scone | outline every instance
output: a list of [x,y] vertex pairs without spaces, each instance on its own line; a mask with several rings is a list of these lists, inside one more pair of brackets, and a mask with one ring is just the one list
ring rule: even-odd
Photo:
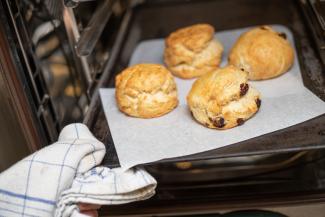
[[220,42],[214,38],[215,29],[210,25],[206,24],[197,24],[188,27],[182,28],[170,34],[165,41],[165,45],[164,58],[165,63],[171,72],[175,75],[181,78],[187,79],[197,77],[214,70],[219,66],[222,57],[223,47]]
[[278,33],[268,26],[262,26],[253,29],[241,35],[231,50],[229,57],[229,64],[234,65],[249,72],[249,79],[254,80],[258,80],[269,79],[280,75],[289,70],[293,63],[294,59],[294,50],[286,38],[285,33]]
[[116,88],[115,97],[116,95],[117,104],[120,110],[130,116],[142,118],[151,118],[161,116],[173,110],[178,105],[177,90],[176,85],[172,75],[164,66],[156,64],[140,64],[129,67],[116,76],[115,84]]
[[195,81],[187,97],[187,102],[193,116],[198,122],[209,128],[222,129],[228,129],[242,124],[256,113],[261,105],[260,94],[259,92],[247,83],[248,77],[248,73],[245,71],[234,66],[226,66],[228,67],[217,69],[216,71],[210,72],[202,76]]

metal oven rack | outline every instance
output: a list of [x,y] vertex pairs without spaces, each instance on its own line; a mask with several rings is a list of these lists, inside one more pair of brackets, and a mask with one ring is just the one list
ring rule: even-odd
[[[54,111],[52,102],[45,84],[38,60],[35,56],[35,48],[31,42],[28,30],[22,14],[20,10],[19,5],[16,1],[11,1],[7,0],[0,3],[1,9],[0,15],[3,26],[7,28],[5,31],[8,35],[8,41],[10,46],[10,50],[15,61],[16,61],[17,73],[23,89],[23,94],[26,94],[28,102],[24,109],[27,111],[29,106],[31,110],[31,117],[35,124],[35,127],[38,133],[38,136],[34,135],[36,141],[32,150],[39,148],[39,144],[46,144],[55,140],[58,136],[59,124],[56,115]],[[31,123],[29,123],[29,127],[31,127]],[[14,74],[12,71],[12,77]],[[15,84],[19,85],[20,83]]]

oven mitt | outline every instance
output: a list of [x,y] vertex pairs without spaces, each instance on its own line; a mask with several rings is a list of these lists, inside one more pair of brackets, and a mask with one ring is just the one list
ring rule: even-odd
[[96,167],[102,160],[105,154],[105,146],[94,137],[85,125],[81,124],[72,124],[65,127],[62,131],[57,142],[40,150],[20,161],[7,170],[0,174],[0,216],[40,216],[44,217],[49,216],[85,216],[78,212],[78,208],[76,204],[80,202],[100,204],[121,204],[146,199],[155,194],[156,180],[145,171],[141,169],[131,169],[124,172],[119,169],[110,169],[106,167]]

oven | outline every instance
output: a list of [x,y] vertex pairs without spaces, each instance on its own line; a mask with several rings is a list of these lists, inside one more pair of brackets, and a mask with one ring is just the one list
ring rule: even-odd
[[[107,151],[103,165],[110,167],[118,167],[119,163],[112,138],[99,98],[98,89],[102,87],[114,87],[114,76],[128,66],[130,58],[135,48],[142,40],[164,38],[171,32],[180,27],[202,22],[211,24],[219,31],[266,24],[280,24],[289,28],[293,33],[304,84],[308,88],[325,101],[325,21],[325,4],[318,0],[128,0],[106,0],[90,1],[76,0],[54,1],[21,0],[11,1],[1,1],[1,26],[3,41],[9,48],[8,60],[15,65],[11,75],[17,75],[17,87],[25,89],[18,103],[25,103],[22,109],[31,120],[25,122],[33,124],[29,133],[37,144],[47,144],[54,140],[62,126],[73,121],[82,121],[87,124],[96,137],[106,145]],[[292,127],[223,148],[188,156],[163,160],[142,166],[158,180],[157,194],[149,200],[123,205],[102,207],[101,212],[102,216],[186,216],[218,213],[219,210],[243,209],[325,202],[325,115]],[[42,145],[30,148],[33,152]]]

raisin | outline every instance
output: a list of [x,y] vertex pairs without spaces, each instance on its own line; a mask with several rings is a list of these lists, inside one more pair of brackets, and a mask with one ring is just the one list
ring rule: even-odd
[[266,30],[268,29],[264,26],[260,26],[260,29],[265,30]]
[[245,121],[244,120],[243,118],[238,118],[237,121],[238,126],[243,125]]
[[242,68],[240,68],[241,71],[246,71]]
[[209,118],[211,122],[212,122],[215,127],[220,128],[224,127],[225,125],[225,123],[224,118],[220,117],[219,117],[215,119],[213,119]]
[[285,39],[287,39],[287,38],[286,34],[282,32],[283,33],[278,33],[279,36]]
[[247,83],[244,83],[240,84],[240,96],[244,96],[247,92],[249,88],[249,85]]
[[261,100],[259,98],[257,99],[256,100],[256,104],[259,109],[261,105]]

